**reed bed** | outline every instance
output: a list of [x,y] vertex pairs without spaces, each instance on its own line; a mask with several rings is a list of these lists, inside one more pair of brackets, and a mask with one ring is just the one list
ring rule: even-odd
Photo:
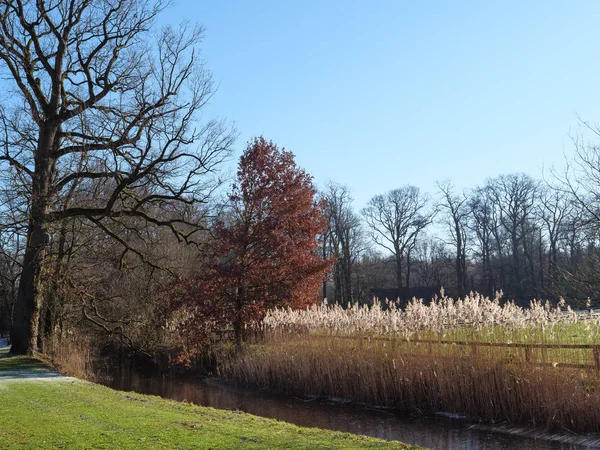
[[[411,338],[438,336],[459,339],[488,339],[505,342],[537,342],[542,339],[553,341],[567,339],[571,342],[578,339],[587,342],[598,338],[600,316],[590,311],[586,316],[574,311],[562,300],[555,306],[548,302],[532,300],[528,308],[519,307],[513,302],[501,302],[502,293],[498,292],[494,300],[473,292],[464,298],[455,300],[444,295],[442,290],[442,295],[427,303],[420,299],[413,298],[404,309],[398,308],[396,302],[380,302],[376,300],[372,305],[353,306],[345,309],[338,305],[328,305],[326,301],[303,310],[275,309],[269,311],[259,327],[270,332],[313,332],[343,335],[363,334]],[[584,326],[579,330],[572,328],[575,324]],[[576,333],[566,337],[569,332]]]
[[[414,299],[403,311],[390,302],[364,307],[343,308],[325,304],[301,311],[273,310],[256,330],[261,339],[236,357],[222,364],[222,374],[243,384],[280,391],[294,395],[334,397],[424,414],[442,412],[462,414],[491,422],[507,422],[582,432],[600,432],[600,381],[592,349],[565,348],[561,345],[598,345],[598,316],[592,312],[578,314],[562,304],[552,307],[549,303],[533,302],[529,308],[520,308],[510,302],[500,305],[499,297],[490,300],[475,293],[456,301],[442,295],[429,304]],[[552,348],[534,347],[540,344],[551,344]]]

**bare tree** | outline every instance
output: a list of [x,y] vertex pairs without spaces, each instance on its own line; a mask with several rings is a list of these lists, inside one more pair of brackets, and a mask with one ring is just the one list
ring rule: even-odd
[[512,174],[508,175],[501,175],[487,182],[496,206],[500,211],[500,221],[509,238],[511,254],[512,292],[519,299],[523,297],[522,254],[521,249],[525,248],[525,257],[527,257],[526,238],[531,228],[531,224],[537,193],[538,183],[526,174]]
[[366,248],[363,236],[361,220],[352,209],[352,198],[347,187],[329,181],[323,194],[327,200],[327,212],[329,223],[327,235],[328,249],[328,256],[333,256],[335,261],[334,265],[335,301],[345,306],[352,304],[354,296],[352,290],[352,275],[356,261]]
[[454,194],[452,184],[449,180],[438,184],[438,187],[443,198],[437,207],[446,211],[445,218],[445,222],[451,238],[451,244],[455,250],[455,259],[454,263],[456,276],[456,280],[457,296],[462,297],[466,294],[467,286],[467,261],[466,257],[467,241],[467,222],[469,215],[469,211],[467,207],[467,197]]
[[413,263],[415,267],[415,277],[419,287],[423,287],[434,288],[439,291],[442,286],[446,287],[450,275],[449,270],[452,264],[452,258],[443,242],[439,239],[421,235],[414,250]]
[[545,189],[541,189],[541,193],[538,206],[539,211],[538,214],[543,224],[548,243],[548,252],[547,257],[548,275],[547,292],[555,296],[560,295],[560,279],[559,253],[561,241],[564,237],[564,231],[567,226],[569,218],[572,215],[574,206],[571,198],[567,193],[548,185]]
[[18,259],[15,255],[19,251],[20,241],[18,237],[13,241],[9,241],[5,240],[0,243],[0,335],[10,329],[10,321],[11,313],[16,297],[18,276],[20,272],[20,265]]
[[[589,219],[589,223],[598,226],[600,222],[600,146],[586,141],[583,134],[572,137],[575,150],[572,159],[568,161],[564,174],[560,175],[554,174],[558,184],[557,188],[569,194],[575,203],[585,214]],[[582,121],[583,130],[591,135],[592,139],[600,139],[600,125],[590,123]]]
[[580,134],[573,136],[574,154],[568,162],[563,174],[553,174],[558,189],[570,197],[574,209],[568,216],[563,231],[569,264],[568,273],[569,280],[575,285],[578,292],[585,295],[597,297],[600,290],[600,279],[597,268],[600,261],[600,252],[598,252],[598,244],[600,232],[600,146],[597,142],[600,137],[600,125],[580,120],[581,124]]
[[501,289],[504,279],[503,260],[503,239],[498,210],[495,206],[489,187],[485,186],[474,189],[469,197],[468,205],[470,213],[469,228],[474,236],[472,247],[472,254],[479,258],[481,263],[481,275],[482,291],[492,297],[495,291]]
[[[180,241],[193,241],[199,227],[169,205],[192,205],[206,201],[215,184],[214,171],[227,154],[235,134],[221,123],[212,121],[197,128],[196,117],[213,92],[211,79],[198,57],[197,48],[202,32],[200,28],[164,29],[151,40],[152,22],[164,6],[162,2],[130,0],[56,0],[47,2],[28,0],[0,0],[0,72],[12,82],[14,96],[0,109],[0,171],[9,170],[26,197],[26,241],[11,332],[13,353],[33,353],[36,349],[39,310],[44,291],[44,275],[51,228],[65,220],[77,217],[96,227],[121,245],[124,253],[132,253],[145,260],[145,255],[119,233],[132,218],[170,229]],[[63,202],[74,184],[86,194],[86,203]]]
[[[359,303],[363,304],[372,302],[373,289],[377,289],[386,286],[395,284],[395,270],[391,269],[389,257],[385,257],[371,249],[367,249],[355,264],[353,281],[354,291]],[[395,301],[395,298],[390,299]]]
[[9,331],[13,307],[16,297],[18,281],[21,270],[22,256],[25,239],[25,220],[27,207],[22,190],[18,183],[13,182],[14,170],[0,171],[0,332]]
[[407,267],[410,263],[410,250],[414,247],[418,234],[431,223],[435,215],[435,211],[428,210],[429,196],[421,193],[418,187],[408,185],[401,188],[393,190],[384,195],[378,195],[372,198],[367,207],[361,211],[370,229],[371,236],[375,243],[389,251],[393,255],[396,266],[396,281],[398,289],[403,288],[403,262],[407,259]]

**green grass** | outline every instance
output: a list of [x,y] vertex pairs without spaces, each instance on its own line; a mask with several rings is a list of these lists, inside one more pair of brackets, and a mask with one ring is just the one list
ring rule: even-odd
[[[363,341],[362,345],[371,348],[389,351],[389,354],[398,357],[404,355],[433,355],[440,357],[467,356],[472,354],[472,345],[459,345],[418,343],[419,340],[450,342],[454,341],[463,342],[510,344],[595,345],[600,345],[600,334],[596,323],[582,321],[574,324],[555,324],[551,327],[542,328],[541,326],[514,329],[497,326],[478,329],[470,327],[448,329],[442,334],[429,330],[423,330],[412,334],[407,342],[404,337],[396,337],[392,335],[353,335],[349,336],[344,334],[332,335],[313,333],[309,335],[311,339],[320,337],[325,341],[337,338],[340,342],[347,341],[347,345],[358,349],[359,341]],[[531,361],[562,364],[594,366],[595,362],[591,349],[547,349],[531,348],[530,353]],[[526,356],[524,348],[492,347],[478,346],[476,351],[490,359],[516,363],[525,361]],[[292,344],[299,338],[289,336]],[[339,342],[335,345],[344,345]]]
[[[576,323],[551,323],[544,327],[539,325],[514,328],[499,326],[489,326],[478,328],[468,325],[461,327],[445,329],[443,333],[426,329],[412,333],[407,337],[411,340],[426,339],[457,341],[474,341],[504,343],[508,342],[530,344],[546,343],[551,344],[600,344],[600,328],[599,321],[582,320]],[[321,336],[325,338],[334,336],[359,338],[360,333],[347,334],[343,332],[313,331],[306,334],[314,336]],[[371,336],[376,338],[404,340],[407,336],[382,333],[366,332],[361,334],[365,338]],[[298,335],[294,333],[287,333],[288,337],[293,340]],[[286,332],[280,335],[286,337]]]
[[0,448],[7,449],[182,449],[367,449],[385,448],[389,449],[416,448],[397,442],[390,442],[350,434],[296,426],[239,412],[225,411],[166,400],[156,397],[116,391],[99,385],[77,380],[6,380],[23,369],[34,376],[45,373],[46,368],[37,360],[21,357],[10,358],[0,354]]
[[434,331],[426,330],[420,331],[411,336],[412,339],[437,339],[463,341],[475,341],[504,343],[508,342],[532,344],[542,343],[555,344],[600,344],[600,330],[595,322],[585,321],[569,324],[563,323],[553,323],[546,327],[532,326],[520,328],[512,328],[497,326],[478,329],[468,326],[446,330],[442,335]]

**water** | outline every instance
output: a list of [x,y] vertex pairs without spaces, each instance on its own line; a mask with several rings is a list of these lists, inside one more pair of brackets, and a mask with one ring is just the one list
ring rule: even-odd
[[[145,376],[130,368],[116,368],[104,384],[116,389],[154,395],[179,401],[187,401],[198,405],[231,410],[239,410],[260,416],[272,418],[307,427],[315,427],[366,435],[388,440],[397,440],[439,450],[576,450],[600,448],[600,438],[589,436],[585,445],[524,437],[489,430],[447,417],[415,418],[380,409],[364,407],[338,401],[329,401],[321,399],[300,399],[231,386],[214,379],[200,379],[156,376]],[[574,435],[559,435],[561,439],[582,439]]]

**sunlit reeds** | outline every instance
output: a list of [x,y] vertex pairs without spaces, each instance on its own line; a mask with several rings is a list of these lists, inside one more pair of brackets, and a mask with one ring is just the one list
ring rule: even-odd
[[57,335],[44,339],[41,347],[44,357],[48,358],[52,364],[63,374],[89,380],[96,380],[96,375],[94,365],[93,347],[88,338],[76,332],[72,332],[60,339]]
[[[510,302],[501,304],[499,297],[490,300],[477,294],[473,294],[456,301],[442,295],[429,304],[414,299],[403,311],[390,302],[346,309],[325,303],[306,310],[272,310],[259,327],[261,339],[236,358],[221,366],[224,374],[244,384],[278,390],[296,395],[339,397],[359,402],[421,413],[447,412],[464,414],[493,422],[509,422],[580,431],[600,431],[600,383],[593,345],[598,345],[598,317],[591,312],[582,315],[561,304],[552,307],[549,303],[532,302],[529,308],[521,308]],[[583,344],[587,348],[567,348]]]
[[[473,292],[464,298],[456,300],[442,295],[427,303],[420,299],[412,299],[403,310],[398,308],[395,302],[386,301],[382,303],[376,300],[373,305],[354,306],[345,309],[338,305],[328,305],[326,301],[303,310],[275,309],[268,312],[261,325],[269,331],[314,332],[325,332],[331,334],[367,334],[396,336],[408,338],[433,335],[458,337],[460,336],[502,338],[516,337],[527,340],[537,338],[536,334],[541,330],[551,339],[554,328],[578,323],[581,316],[563,303],[553,306],[548,302],[532,301],[529,308],[521,308],[513,302],[500,303],[501,292],[493,300]],[[594,330],[597,330],[597,321],[593,320]],[[598,319],[594,314],[588,319]],[[585,325],[589,326],[593,323],[588,321]]]

